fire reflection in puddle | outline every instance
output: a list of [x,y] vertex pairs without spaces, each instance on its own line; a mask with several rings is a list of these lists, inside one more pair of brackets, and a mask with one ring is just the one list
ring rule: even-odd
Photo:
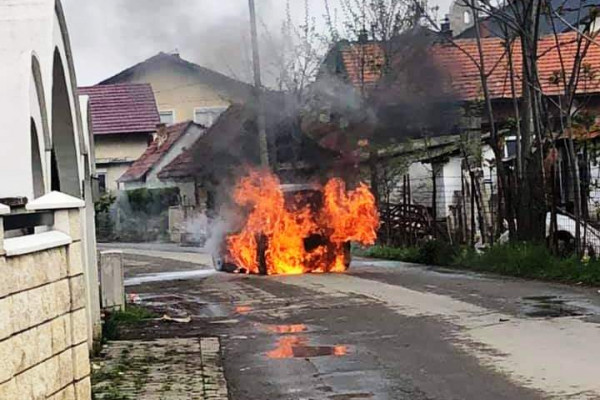
[[248,306],[236,306],[235,308],[235,312],[242,315],[250,313],[252,311],[252,307]]
[[299,333],[307,331],[307,329],[306,325],[302,324],[294,324],[292,325],[285,325],[267,326],[268,330],[274,333],[280,334]]
[[280,338],[277,343],[277,347],[273,350],[267,353],[267,357],[273,359],[302,358],[306,358],[326,356],[344,356],[348,354],[348,347],[343,345],[331,346],[309,346],[306,338],[295,336],[285,336]]

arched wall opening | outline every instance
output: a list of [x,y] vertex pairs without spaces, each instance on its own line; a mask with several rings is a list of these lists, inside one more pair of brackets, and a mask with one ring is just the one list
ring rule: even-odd
[[39,144],[38,131],[34,120],[31,117],[30,122],[30,130],[31,152],[31,164],[33,188],[34,194],[34,198],[40,197],[45,194],[44,183],[44,178],[42,166],[42,162],[40,149]]
[[81,194],[79,172],[72,112],[69,99],[69,94],[63,64],[58,49],[54,51],[53,72],[52,103],[52,133],[53,155],[55,165],[52,169],[52,189],[80,198]]

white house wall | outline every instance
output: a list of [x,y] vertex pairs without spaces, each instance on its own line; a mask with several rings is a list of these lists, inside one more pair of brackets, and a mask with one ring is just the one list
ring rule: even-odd
[[[71,79],[73,64],[70,55],[70,48],[64,43],[61,28],[64,29],[63,18],[56,13],[56,2],[52,0],[0,0],[0,87],[0,116],[3,122],[3,132],[0,132],[0,171],[5,171],[0,186],[0,197],[25,196],[32,199],[34,194],[32,180],[23,178],[32,176],[31,161],[30,119],[33,115],[38,131],[38,140],[44,142],[43,137],[42,113],[46,113],[48,125],[52,128],[52,97],[54,58],[54,50],[58,49],[65,72],[65,80],[71,108],[77,153],[81,153],[80,142],[80,122],[77,117],[79,111],[73,90],[74,84]],[[32,76],[32,60],[34,56],[38,58],[44,91],[46,110],[39,110],[38,93],[32,86],[36,84]],[[45,189],[49,191],[50,173],[50,158],[46,144],[40,143],[40,153],[43,165]],[[81,160],[78,156],[79,177],[83,176],[82,171]]]
[[418,205],[426,207],[430,207],[432,203],[431,199],[433,187],[431,165],[417,162],[410,165],[409,169],[411,196],[412,203]]
[[162,158],[151,170],[146,179],[147,188],[154,188],[164,184],[165,183],[158,178],[158,175],[162,170],[165,167],[181,154],[186,148],[190,148],[199,138],[205,131],[204,129],[196,125],[191,125],[183,135],[176,142]]

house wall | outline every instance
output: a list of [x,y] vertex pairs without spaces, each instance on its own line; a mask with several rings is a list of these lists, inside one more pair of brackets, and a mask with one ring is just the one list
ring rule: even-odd
[[437,190],[437,218],[441,220],[448,217],[450,209],[449,207],[453,205],[455,192],[459,192],[462,190],[461,179],[462,157],[455,156],[457,157],[452,157],[445,163],[439,166],[439,171],[436,178]]
[[118,180],[127,170],[134,162],[128,162],[126,163],[97,163],[97,174],[106,174],[106,190],[114,194],[119,190],[123,189],[122,185],[119,184]]
[[183,153],[184,150],[191,147],[205,131],[205,130],[198,126],[192,124],[182,136],[176,141],[165,155],[153,167],[146,178],[146,185],[149,187],[154,187],[165,183],[159,179],[158,175],[162,170],[165,167],[169,164],[176,158]]
[[[37,250],[33,250],[21,237],[0,240],[0,304],[0,399],[68,399],[87,400],[91,399],[90,376],[90,366],[88,352],[89,328],[86,307],[86,283],[82,255],[80,209],[55,211],[55,225],[50,232],[33,235]],[[0,238],[4,235],[0,222]]]
[[119,135],[97,135],[94,137],[96,161],[101,163],[113,160],[132,162],[138,159],[144,152],[148,146],[151,136],[150,134],[123,134]]
[[96,135],[94,138],[96,163],[99,174],[106,174],[106,182],[107,190],[114,192],[119,190],[118,180],[133,163],[136,160],[142,155],[148,146],[148,143],[151,138],[149,134],[124,134],[120,135]]
[[433,185],[431,167],[431,165],[417,162],[410,165],[409,170],[411,188],[411,202],[414,204],[426,207],[430,207],[432,203],[431,200]]
[[[32,178],[34,173],[41,173],[44,184],[41,190],[45,192],[50,191],[50,150],[62,151],[63,147],[60,138],[69,137],[70,155],[62,160],[63,165],[59,165],[59,173],[63,175],[63,185],[72,195],[81,196],[82,168],[81,152],[83,152],[81,124],[78,114],[78,101],[74,93],[75,83],[70,45],[66,39],[66,27],[60,3],[53,0],[20,1],[17,6],[11,2],[1,2],[0,9],[3,23],[0,29],[0,57],[3,61],[0,66],[0,116],[4,123],[4,135],[0,135],[0,171],[5,171],[0,188],[0,197],[15,197],[22,196],[32,199],[40,195],[35,187],[36,181]],[[31,120],[37,127],[38,142],[32,144],[39,146],[40,160],[36,167],[33,158],[31,134]],[[58,120],[69,129],[55,129]],[[53,89],[58,87],[59,80],[63,91],[57,95]]]
[[166,111],[173,110],[175,113],[175,122],[182,122],[194,119],[194,109],[198,107],[228,107],[233,100],[220,93],[215,89],[203,83],[198,73],[188,68],[180,66],[174,66],[167,68],[160,68],[143,71],[141,71],[128,80],[129,83],[150,83],[153,89],[159,111]]

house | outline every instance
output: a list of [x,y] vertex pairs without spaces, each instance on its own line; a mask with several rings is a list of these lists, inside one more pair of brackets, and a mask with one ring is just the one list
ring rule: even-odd
[[161,121],[167,125],[192,120],[197,123],[207,127],[213,124],[219,115],[227,109],[232,103],[244,103],[252,96],[252,86],[212,70],[208,69],[185,60],[177,54],[160,53],[154,56],[127,69],[103,81],[98,85],[129,84],[138,84],[143,83],[151,85],[157,102]]
[[[424,70],[433,68],[433,73],[429,74],[439,91],[449,93],[449,98],[463,110],[458,126],[431,124],[433,128],[419,138],[411,134],[413,124],[387,124],[384,119],[376,118],[377,124],[385,123],[384,128],[370,127],[371,133],[381,129],[391,130],[391,146],[377,156],[382,160],[397,159],[407,163],[408,194],[401,176],[391,197],[393,202],[405,201],[424,206],[440,221],[445,221],[452,216],[457,207],[457,194],[463,193],[462,205],[470,200],[463,198],[474,178],[481,182],[481,204],[475,208],[476,213],[488,214],[490,224],[498,190],[494,171],[494,155],[486,141],[490,126],[485,113],[475,106],[483,101],[483,94],[478,67],[475,62],[478,58],[477,42],[473,39],[456,39],[451,43],[433,35],[430,44],[415,58]],[[354,92],[367,101],[378,101],[393,82],[385,82],[381,69],[384,64],[385,53],[379,43],[369,41],[361,43],[342,42],[329,54],[320,81],[315,86],[333,87],[326,83],[333,76],[342,84],[354,88]],[[489,37],[482,40],[489,86],[497,124],[505,144],[504,158],[509,164],[514,159],[516,135],[510,123],[514,116],[514,106],[507,53],[501,38]],[[577,43],[576,33],[561,33],[556,40],[553,36],[544,36],[538,42],[540,89],[547,99],[554,99],[548,103],[557,133],[560,127],[556,105],[563,89],[553,78],[561,68],[558,47],[565,54],[575,54]],[[586,113],[596,116],[600,113],[600,81],[597,74],[600,69],[600,47],[592,45],[585,56],[575,103]],[[419,141],[434,143],[446,138],[460,141],[466,132],[471,132],[471,137],[480,137],[480,155],[476,164],[470,163],[469,170],[478,169],[472,178],[465,169],[466,159],[457,146],[444,146],[443,151],[431,155],[432,146],[427,146],[427,151],[415,152],[414,148],[420,146]],[[521,95],[522,83],[520,79],[522,66],[520,44],[517,40],[512,46],[517,101]],[[581,164],[583,181],[597,181],[600,176],[596,159],[589,155],[589,165]],[[568,210],[573,194],[573,186],[562,180],[558,185],[561,193],[560,205]],[[568,176],[566,152],[560,151],[558,158],[559,175],[564,179]],[[409,182],[430,182],[420,193],[415,193]],[[585,133],[586,141],[597,136],[598,117],[589,132]],[[590,194],[589,204],[599,203],[597,189]],[[573,58],[567,56],[563,61],[568,72],[573,64]],[[402,62],[407,59],[410,72],[412,58],[401,52]],[[421,107],[429,96],[414,100]],[[401,83],[415,80],[395,75]],[[401,110],[393,116],[402,120],[405,112]],[[418,91],[408,90],[409,97],[418,96]],[[390,102],[402,105],[395,97],[388,97]],[[428,112],[432,119],[438,118],[435,112]],[[394,45],[403,46],[401,37]],[[387,64],[396,69],[394,60]],[[341,128],[329,135],[345,131]],[[560,148],[562,138],[558,138],[557,144]],[[366,167],[368,156],[363,156]],[[405,95],[399,91],[400,100]]]
[[160,189],[170,187],[178,187],[182,205],[192,205],[196,203],[196,189],[193,181],[185,182],[180,182],[173,180],[160,180],[157,175],[169,164],[195,143],[205,131],[204,127],[193,122],[189,121],[168,126],[164,124],[159,124],[154,140],[146,150],[127,170],[118,180],[123,191],[143,188],[150,189]]
[[5,122],[0,134],[0,321],[0,357],[2,364],[0,375],[0,399],[47,398],[66,398],[91,399],[90,365],[89,356],[94,341],[100,340],[101,331],[92,186],[94,148],[86,122],[87,100],[77,98],[76,78],[66,22],[61,3],[57,0],[15,1],[1,1],[2,29],[0,36],[0,114]]
[[[228,108],[208,130],[190,147],[164,167],[158,174],[158,178],[166,182],[176,181],[186,186],[192,184],[196,187],[195,214],[211,217],[217,216],[221,208],[226,208],[229,203],[231,194],[237,178],[248,166],[256,166],[260,164],[256,115],[256,110],[252,104],[241,105],[235,104]],[[285,98],[280,93],[267,96],[266,118],[271,166],[284,183],[298,183],[325,177],[339,159],[339,154],[325,148],[300,132],[296,117],[296,112],[286,108]],[[181,232],[184,237],[187,232]]]
[[[584,1],[576,0],[549,0],[547,8],[541,14],[539,30],[540,36],[551,35],[555,32],[560,33],[571,31],[573,26],[579,28],[586,25],[590,25],[590,30],[594,32],[600,29],[597,12],[600,7],[600,0],[588,0]],[[464,5],[466,0],[454,0],[450,7],[450,13],[447,17],[449,24],[449,28],[454,36],[461,39],[476,38],[473,9]],[[499,18],[487,15],[480,20],[481,37],[504,37],[505,33]],[[515,12],[511,5],[506,5],[502,12],[509,16],[514,16]],[[559,14],[560,17],[553,16],[553,22],[548,13],[550,10]]]
[[79,88],[79,94],[89,97],[91,129],[94,137],[96,169],[101,191],[115,192],[119,189],[118,180],[125,172],[146,150],[148,146],[152,141],[160,120],[152,89],[149,84],[114,84]]

